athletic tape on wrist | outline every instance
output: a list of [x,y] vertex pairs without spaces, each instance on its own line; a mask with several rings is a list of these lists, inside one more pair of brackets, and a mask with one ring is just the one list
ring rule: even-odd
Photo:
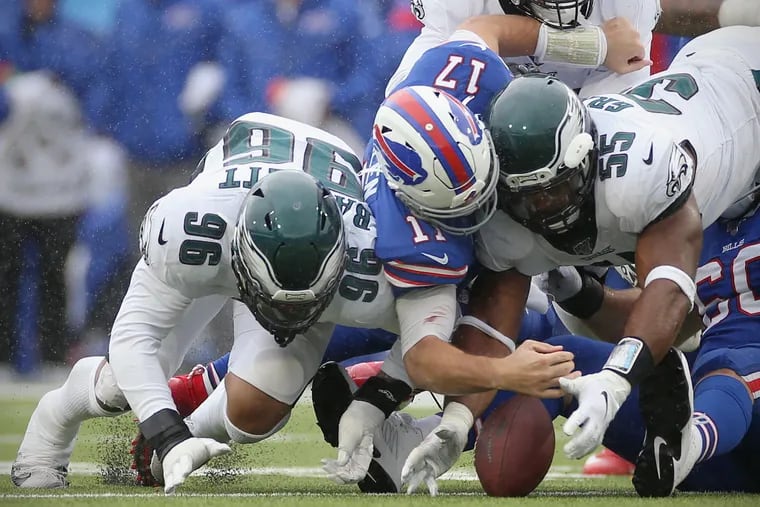
[[159,460],[163,461],[164,458],[169,451],[178,444],[192,437],[192,436],[182,417],[175,411],[170,409],[162,409],[151,416],[139,424],[140,430],[157,453]]
[[513,340],[481,320],[471,315],[464,315],[457,320],[456,327],[464,324],[472,326],[486,334],[490,337],[500,342],[509,348],[511,352],[514,352],[516,346]]
[[369,378],[354,394],[354,399],[367,402],[381,410],[385,415],[386,418],[394,411],[398,409],[399,405],[410,397],[412,393],[412,388],[403,381],[383,376],[375,376]]
[[600,26],[589,26],[563,30],[554,29],[544,25],[540,26],[535,55],[540,62],[553,62],[566,63],[589,68],[596,68],[603,64],[606,58],[607,48],[606,37]]
[[693,310],[697,287],[693,278],[677,267],[668,265],[660,265],[652,269],[647,276],[644,283],[645,288],[652,282],[659,279],[666,279],[672,281],[678,286],[689,301],[690,306],[689,311]]
[[637,385],[645,377],[651,373],[654,368],[654,361],[648,345],[639,338],[635,337],[625,337],[618,342],[611,352],[603,369],[612,371],[622,376],[633,386]]

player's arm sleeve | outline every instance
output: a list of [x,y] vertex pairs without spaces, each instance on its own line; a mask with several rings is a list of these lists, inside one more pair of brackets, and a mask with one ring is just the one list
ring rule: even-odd
[[163,370],[159,356],[159,351],[162,341],[174,327],[192,300],[184,296],[157,278],[141,259],[133,273],[129,288],[113,325],[109,348],[109,360],[118,384],[139,421],[143,421],[160,410],[165,409],[177,410],[166,382],[170,373]]
[[410,291],[396,299],[396,309],[399,321],[401,349],[402,357],[415,345],[427,336],[432,336],[447,342],[451,339],[457,315],[456,286],[452,285],[442,285],[434,287]]
[[[609,187],[604,194],[611,212],[618,217],[621,231],[636,234],[641,233],[647,226],[675,213],[685,204],[691,194],[695,173],[695,165],[692,156],[682,147],[674,143],[657,143],[652,147],[653,167],[645,167],[639,171],[629,170],[632,177],[626,181],[627,174],[619,178],[611,178]],[[643,164],[634,157],[630,155],[629,159],[632,163]]]

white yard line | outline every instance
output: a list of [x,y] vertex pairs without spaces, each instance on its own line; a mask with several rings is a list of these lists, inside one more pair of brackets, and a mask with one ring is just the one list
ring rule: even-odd
[[[241,475],[285,475],[295,477],[319,478],[327,476],[321,468],[313,467],[255,467],[251,468],[234,468],[235,473]],[[101,466],[95,463],[85,462],[72,462],[69,468],[71,474],[84,475],[96,475],[100,473]],[[559,466],[551,468],[546,477],[547,479],[592,478],[600,476],[587,476],[577,473],[569,472],[573,467]],[[440,480],[453,480],[476,481],[477,479],[474,469],[463,469],[451,470],[442,476]],[[10,474],[11,461],[0,461],[0,473]],[[192,475],[202,475],[210,471],[229,472],[229,470],[203,467]]]

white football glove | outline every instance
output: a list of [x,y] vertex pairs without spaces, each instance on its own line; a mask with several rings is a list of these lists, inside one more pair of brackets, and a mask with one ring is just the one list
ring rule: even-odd
[[353,400],[342,416],[339,423],[338,450],[337,460],[327,459],[322,460],[323,469],[333,481],[341,485],[356,483],[363,479],[366,475],[372,458],[373,448],[373,434],[382,424],[385,419],[385,414],[378,408],[367,402],[359,400]]
[[[162,469],[165,494],[173,494],[176,487],[182,484],[192,472],[198,469],[214,457],[228,453],[232,450],[228,445],[209,438],[198,438],[192,437],[178,444],[167,453],[162,461]],[[155,467],[151,466],[152,472]]]
[[423,482],[426,485],[431,496],[435,496],[438,491],[436,479],[451,468],[460,456],[467,441],[468,433],[473,421],[472,412],[465,406],[456,402],[451,402],[446,406],[440,424],[408,455],[402,470],[401,483],[407,485],[407,494],[411,494],[417,490]]
[[569,458],[579,459],[590,453],[602,442],[606,429],[631,391],[631,385],[625,378],[609,370],[603,370],[597,373],[582,376],[575,379],[559,378],[560,386],[566,392],[576,397],[578,401],[578,408],[572,413],[563,426],[563,432],[567,435],[573,437],[564,445],[564,452]]

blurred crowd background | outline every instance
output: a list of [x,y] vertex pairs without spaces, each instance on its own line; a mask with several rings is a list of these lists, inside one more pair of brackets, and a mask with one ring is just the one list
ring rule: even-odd
[[[0,363],[9,363],[18,374],[35,375],[44,363],[70,364],[85,355],[105,353],[110,328],[138,255],[138,229],[143,214],[152,202],[172,188],[186,184],[204,151],[219,140],[230,120],[249,111],[272,112],[321,127],[337,135],[361,153],[387,80],[421,27],[410,11],[409,0],[2,0],[0,20],[0,304]],[[654,44],[655,71],[663,69],[688,38],[657,33]],[[200,359],[209,359],[215,350],[199,350]]]

